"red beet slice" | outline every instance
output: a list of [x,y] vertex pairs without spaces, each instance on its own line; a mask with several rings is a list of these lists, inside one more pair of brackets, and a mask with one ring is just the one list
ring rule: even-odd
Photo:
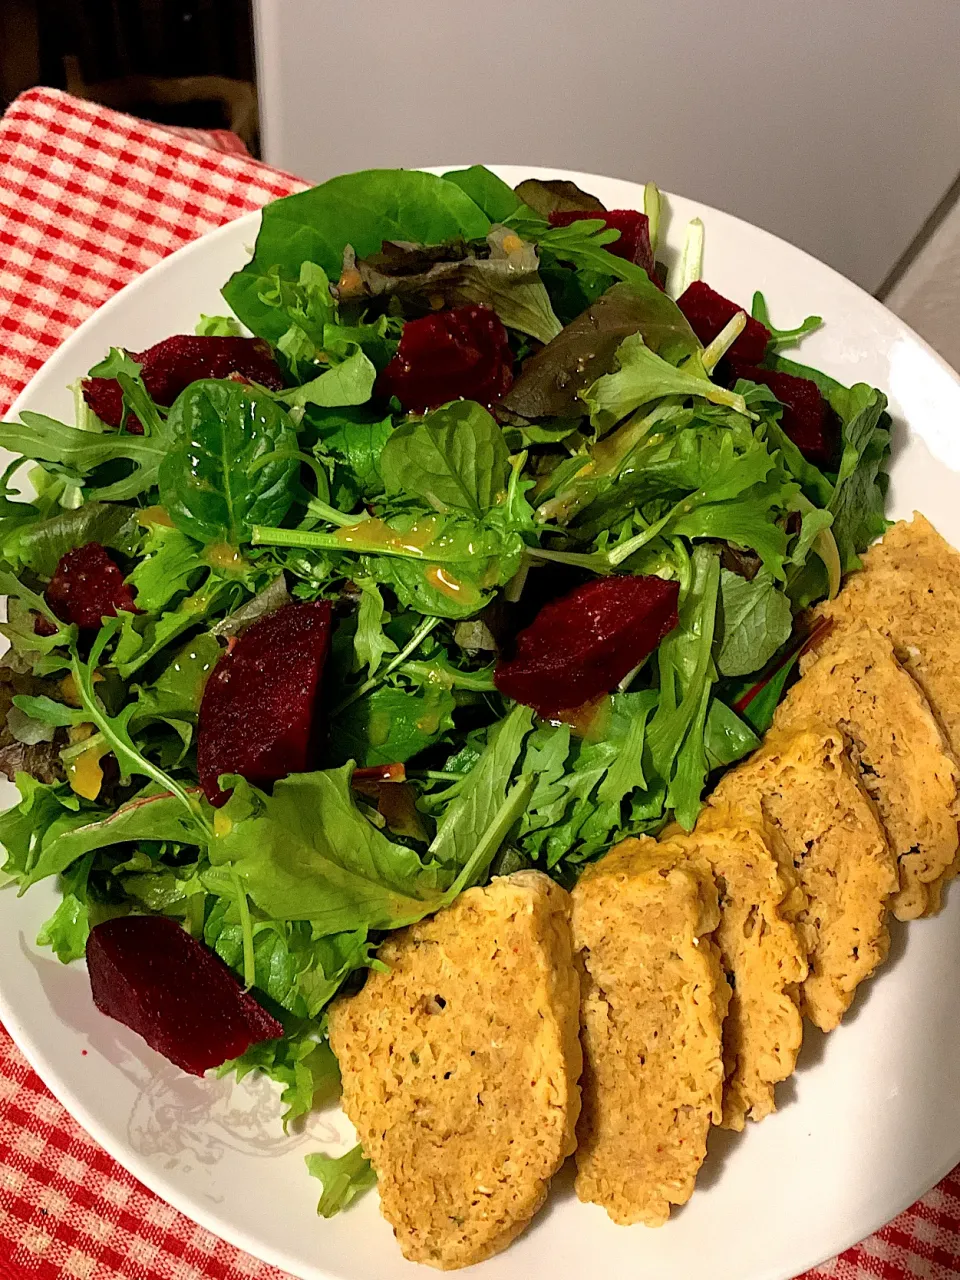
[[620,576],[592,580],[542,608],[531,625],[517,635],[512,656],[498,663],[493,676],[498,690],[519,702],[534,707],[543,718],[555,718],[558,712],[578,706],[616,688],[620,681],[656,648],[665,635],[677,625],[679,584],[653,576]]
[[813,380],[781,372],[750,366],[734,361],[731,365],[735,376],[767,386],[784,406],[781,422],[782,428],[807,460],[821,468],[832,469],[836,461],[840,443],[840,425],[839,420]]
[[601,219],[608,228],[620,231],[620,238],[604,247],[612,254],[641,266],[656,284],[654,259],[649,232],[649,219],[645,214],[632,210],[616,210],[601,212],[585,210],[551,212],[548,217],[551,226],[564,227],[585,219]]
[[[283,376],[266,342],[258,338],[174,335],[140,353],[130,353],[133,360],[140,364],[144,384],[152,399],[159,405],[170,406],[185,387],[200,379],[213,378],[222,379],[235,375],[277,391],[284,386]],[[82,383],[84,399],[93,412],[108,425],[120,428],[123,412],[121,386],[115,379],[89,378]],[[132,415],[126,427],[132,434],[143,434],[142,424]]]
[[59,561],[53,576],[44,593],[50,608],[61,621],[75,624],[82,629],[99,630],[103,617],[114,617],[119,609],[140,613],[134,601],[133,590],[125,583],[122,570],[107,550],[100,543],[90,542],[64,555]]
[[309,769],[315,754],[317,731],[317,697],[329,645],[331,610],[329,601],[285,605],[247,628],[218,663],[205,686],[198,719],[197,762],[201,785],[212,806],[223,805],[231,794],[220,789],[217,779],[221,774],[236,773],[258,786]]
[[93,927],[87,941],[86,958],[94,1002],[99,1010],[140,1034],[150,1046],[185,1071],[198,1076],[244,1053],[254,1043],[281,1038],[284,1028],[246,992],[216,955],[168,917],[132,916],[109,920]]
[[744,363],[757,364],[763,359],[771,335],[764,325],[750,316],[749,309],[742,307],[717,293],[702,281],[694,281],[676,302],[699,339],[705,345],[709,344],[738,312],[744,311],[747,317],[746,326],[727,353],[730,358]]
[[513,360],[504,326],[493,310],[480,304],[438,312],[406,323],[395,355],[377,379],[375,392],[383,397],[396,396],[405,410],[420,413],[460,398],[474,400],[489,408],[505,394],[513,382]]

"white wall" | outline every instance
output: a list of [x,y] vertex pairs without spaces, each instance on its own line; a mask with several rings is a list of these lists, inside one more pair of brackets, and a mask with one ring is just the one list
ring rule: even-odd
[[338,0],[256,0],[265,158],[314,181],[363,166],[490,162],[553,165],[646,180],[734,212],[802,246],[872,290],[877,287],[960,170],[960,0],[562,0]]

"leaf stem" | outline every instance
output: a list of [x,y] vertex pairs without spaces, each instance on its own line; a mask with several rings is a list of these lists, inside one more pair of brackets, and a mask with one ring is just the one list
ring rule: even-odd
[[747,319],[745,312],[739,310],[701,353],[702,366],[709,375],[743,331],[746,325]]
[[375,676],[368,678],[349,695],[331,709],[330,715],[335,716],[377,686],[412,654],[441,621],[439,617],[426,618],[417,629],[405,647]]

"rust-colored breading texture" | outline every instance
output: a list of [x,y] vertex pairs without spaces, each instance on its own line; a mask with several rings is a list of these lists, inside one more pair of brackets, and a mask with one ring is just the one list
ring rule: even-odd
[[371,973],[360,994],[335,1000],[329,1015],[330,1039],[343,1075],[343,1105],[376,1172],[382,1209],[406,1258],[447,1270],[474,1264],[502,1250],[520,1233],[544,1201],[550,1179],[575,1146],[581,1052],[578,1037],[579,983],[573,958],[569,894],[538,872],[521,872],[468,891],[436,916],[390,936],[378,953],[390,971]]
[[708,937],[718,923],[716,889],[710,876],[684,862],[681,849],[646,839],[625,841],[584,873],[572,896],[574,937],[583,963],[581,1022],[584,1053],[583,1108],[578,1133],[576,1190],[581,1200],[601,1204],[617,1224],[663,1225],[673,1206],[688,1201],[705,1154],[709,1127],[720,1120],[723,1077],[721,1026],[730,996],[715,947]]
[[802,1040],[802,1020],[799,1008],[799,989],[807,974],[805,951],[788,907],[795,900],[796,877],[789,866],[783,866],[773,852],[774,837],[759,816],[717,807],[704,810],[691,835],[672,835],[666,844],[679,850],[689,863],[712,875],[719,891],[720,921],[714,937],[724,969],[733,991],[723,1031],[725,1070],[722,1125],[740,1131],[748,1118],[759,1121],[775,1110],[775,1085],[793,1073]]
[[[918,683],[944,729],[954,755],[960,759],[960,553],[948,544],[924,516],[916,512],[912,521],[897,522],[863,557],[863,570],[849,576],[837,598],[818,606],[813,616],[832,619],[835,632],[866,623],[889,637],[898,660]],[[928,888],[929,910],[939,909],[942,886],[960,870],[956,861]]]
[[941,879],[952,866],[958,851],[958,766],[940,726],[919,686],[896,660],[889,639],[867,626],[850,627],[831,634],[801,660],[802,677],[777,709],[774,728],[784,730],[819,719],[839,728],[850,741],[852,755],[867,790],[874,800],[899,865],[900,886],[890,903],[899,920],[914,919],[937,908]]
[[861,782],[842,734],[832,726],[817,722],[787,732],[769,734],[758,752],[723,778],[710,800],[711,806],[725,806],[738,814],[761,815],[779,836],[799,880],[803,898],[795,919],[810,969],[801,991],[801,1009],[823,1032],[835,1028],[850,1005],[860,982],[869,977],[886,956],[890,940],[886,922],[889,899],[899,885],[897,864],[874,805]]

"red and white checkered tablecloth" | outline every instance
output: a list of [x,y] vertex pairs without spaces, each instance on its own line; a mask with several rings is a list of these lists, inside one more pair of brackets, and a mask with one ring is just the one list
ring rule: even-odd
[[[4,412],[28,380],[77,325],[131,279],[180,246],[211,229],[305,184],[244,156],[236,138],[168,131],[49,89],[35,89],[18,98],[0,122],[0,412]],[[0,1027],[0,1280],[283,1280],[282,1274],[215,1238],[163,1203],[101,1150],[51,1096]],[[876,1235],[808,1275],[805,1280],[942,1280],[960,1274],[960,1170],[955,1171],[927,1196]]]

